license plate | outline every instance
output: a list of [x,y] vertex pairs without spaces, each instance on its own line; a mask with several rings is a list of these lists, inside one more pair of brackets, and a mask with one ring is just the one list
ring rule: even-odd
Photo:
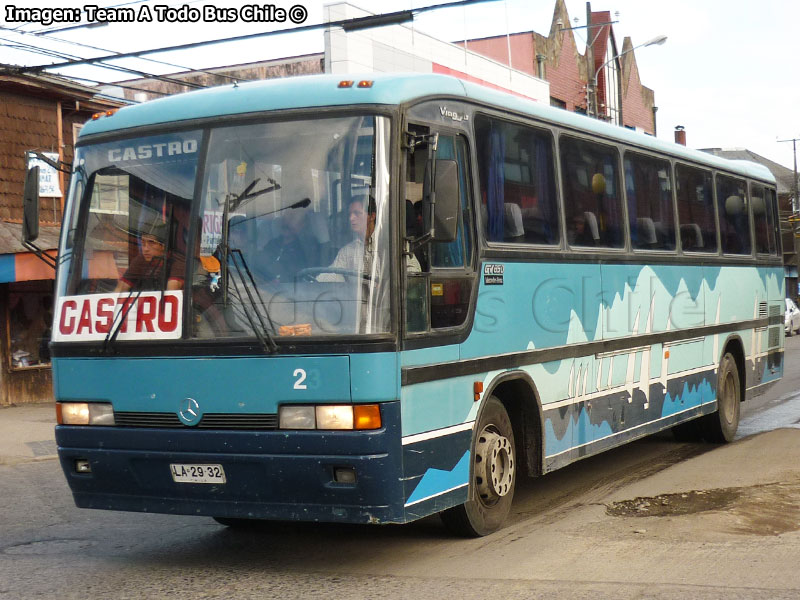
[[170,469],[173,480],[178,483],[217,484],[222,484],[226,483],[226,478],[222,465],[216,464],[170,464]]

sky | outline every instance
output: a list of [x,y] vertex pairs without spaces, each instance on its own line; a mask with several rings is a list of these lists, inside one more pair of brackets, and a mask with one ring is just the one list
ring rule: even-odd
[[[630,36],[635,46],[662,34],[668,38],[664,45],[639,48],[635,53],[642,83],[656,92],[658,138],[672,140],[676,125],[685,126],[688,147],[747,148],[791,169],[794,161],[792,143],[778,141],[800,137],[800,82],[794,45],[800,20],[800,1],[784,0],[592,0],[592,10],[611,12],[619,48],[625,36]],[[0,64],[41,65],[62,60],[18,50],[14,45],[22,43],[76,56],[86,57],[145,49],[292,27],[289,15],[307,14],[302,26],[323,22],[323,6],[331,0],[279,0],[259,3],[236,0],[98,0],[83,1],[9,0],[0,21]],[[70,25],[65,23],[45,27],[37,23],[8,22],[8,7],[31,8],[82,8],[92,3],[102,7],[126,5],[138,11],[142,5],[199,8],[209,5],[218,9],[237,8],[245,4],[286,9],[286,22],[159,23],[153,9],[153,23],[114,23],[102,27],[50,33],[48,37],[32,33]],[[417,15],[411,27],[444,40],[452,41],[527,31],[548,35],[556,0],[497,0],[468,6],[428,11]],[[186,68],[208,68],[324,51],[322,30],[282,35],[152,56],[171,65],[133,59],[117,63],[157,74],[173,73]],[[352,4],[377,14],[439,4],[446,0],[350,0]],[[105,82],[129,79],[132,75],[91,67],[74,67],[56,71],[65,76],[89,78]],[[565,0],[573,27],[585,25],[586,0]],[[585,28],[573,30],[580,52],[585,46]],[[93,45],[100,50],[79,46],[74,43]],[[296,4],[305,9],[291,12]],[[73,43],[57,42],[54,36]]]

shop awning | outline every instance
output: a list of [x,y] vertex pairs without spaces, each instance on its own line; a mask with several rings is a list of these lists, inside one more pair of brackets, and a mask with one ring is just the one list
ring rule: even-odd
[[[56,273],[53,269],[22,245],[21,238],[22,225],[0,221],[0,283],[54,279]],[[35,244],[51,255],[55,257],[60,228],[53,226],[40,226],[40,235]]]

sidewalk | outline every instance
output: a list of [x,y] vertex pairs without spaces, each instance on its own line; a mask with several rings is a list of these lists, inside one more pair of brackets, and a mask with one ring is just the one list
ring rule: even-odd
[[0,407],[0,465],[7,465],[35,461],[53,459],[57,457],[54,436],[54,429],[56,420],[54,402],[38,404],[29,404],[7,407]]

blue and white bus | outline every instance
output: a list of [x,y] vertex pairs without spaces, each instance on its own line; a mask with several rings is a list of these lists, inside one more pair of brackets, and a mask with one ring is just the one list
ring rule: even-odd
[[449,77],[433,75],[370,75],[362,80],[328,76],[301,77],[213,88],[128,107],[85,124],[78,144],[60,246],[52,346],[59,457],[78,507],[210,516],[227,525],[246,525],[251,519],[403,524],[438,512],[457,533],[482,536],[499,528],[508,514],[518,477],[536,476],[668,427],[681,437],[730,442],[737,428],[741,403],[782,377],[784,284],[774,178],[763,166],[723,159]]

